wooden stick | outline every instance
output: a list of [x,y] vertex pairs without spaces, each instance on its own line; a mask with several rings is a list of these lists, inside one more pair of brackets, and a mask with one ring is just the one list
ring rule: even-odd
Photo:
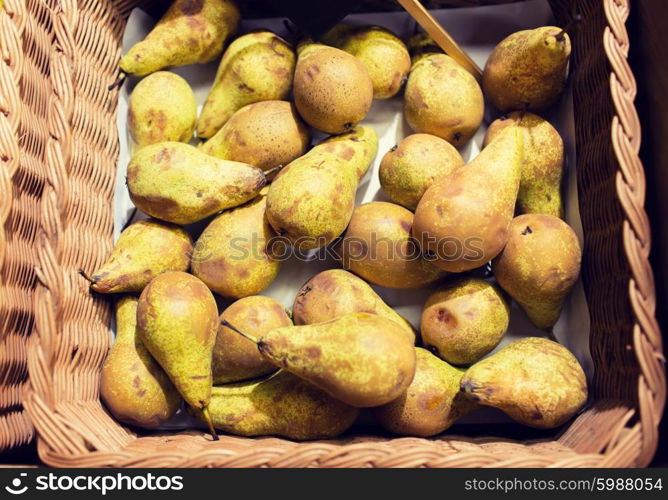
[[479,81],[481,81],[482,75],[482,71],[470,57],[457,43],[449,34],[431,15],[418,0],[398,0],[398,2],[417,22],[438,45],[450,56],[469,72]]

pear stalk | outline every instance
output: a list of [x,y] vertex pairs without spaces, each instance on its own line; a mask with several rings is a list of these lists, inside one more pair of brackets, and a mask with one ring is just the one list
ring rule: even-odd
[[248,340],[256,344],[256,345],[259,344],[259,340],[256,338],[240,330],[231,324],[226,320],[222,319],[220,323],[222,325],[232,330]]
[[208,406],[207,407],[203,407],[201,410],[210,433],[214,441],[218,441],[220,439],[219,438],[214,427],[212,418],[210,414]]

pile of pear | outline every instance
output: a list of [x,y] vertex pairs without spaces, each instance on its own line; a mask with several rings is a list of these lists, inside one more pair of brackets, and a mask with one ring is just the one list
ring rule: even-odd
[[[572,419],[587,401],[587,379],[578,361],[565,347],[548,338],[579,275],[581,252],[578,236],[565,221],[561,189],[565,146],[555,127],[532,111],[543,112],[560,100],[567,75],[570,41],[563,29],[547,27],[513,33],[494,49],[480,82],[422,33],[405,43],[385,27],[339,24],[320,39],[286,40],[264,29],[234,37],[240,23],[239,7],[231,0],[175,0],[145,39],[132,47],[119,63],[120,75],[136,82],[129,99],[128,128],[133,148],[125,179],[131,200],[143,216],[122,231],[107,261],[85,277],[96,294],[116,294],[116,337],[101,372],[100,395],[110,413],[128,426],[159,429],[184,409],[217,439],[217,431],[244,436],[274,435],[296,440],[333,438],[349,430],[363,410],[368,408],[380,427],[393,434],[427,437],[441,433],[482,405],[497,408],[519,423],[538,428],[555,428]],[[379,175],[383,199],[356,206],[357,191],[379,152],[376,131],[363,123],[373,100],[403,99],[405,119],[414,132],[381,157]],[[341,267],[314,274],[297,292],[290,310],[263,293],[277,277],[287,249],[309,250],[336,246]],[[376,289],[430,289],[418,329],[387,304]],[[169,68],[220,60],[209,94],[200,112],[189,83]],[[499,348],[509,327],[512,300],[546,336],[522,338]],[[482,125],[486,101],[504,114],[489,125],[482,152],[466,165],[460,152]],[[329,134],[312,146],[313,133]]]

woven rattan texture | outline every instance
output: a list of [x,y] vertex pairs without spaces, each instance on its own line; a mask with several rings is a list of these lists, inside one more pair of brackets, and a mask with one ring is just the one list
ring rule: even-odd
[[[323,442],[299,443],[274,438],[250,439],[222,436],[220,442],[211,442],[201,433],[195,431],[138,437],[118,424],[105,412],[98,399],[98,374],[109,344],[109,303],[89,294],[85,281],[76,274],[79,268],[92,269],[104,259],[111,245],[113,185],[118,151],[115,124],[116,93],[108,93],[105,86],[115,79],[125,18],[135,1],[62,0],[53,12],[53,46],[49,58],[48,136],[45,145],[47,177],[39,213],[38,284],[35,294],[35,327],[28,350],[31,389],[24,403],[38,432],[38,452],[46,464],[57,466],[119,466],[188,467],[203,466],[276,467],[327,466],[331,467],[558,466],[641,466],[649,463],[657,443],[657,424],[663,409],[665,386],[660,335],[654,317],[655,300],[652,274],[648,265],[649,229],[644,209],[644,174],[637,156],[640,130],[633,104],[636,84],[626,62],[628,43],[624,25],[628,12],[628,0],[583,0],[576,3],[584,18],[575,36],[573,63],[580,202],[585,236],[584,275],[592,321],[591,347],[596,369],[591,405],[557,439],[534,443],[490,438],[471,438],[448,435],[435,439],[395,439],[364,437]],[[571,1],[555,0],[551,3],[560,22],[569,19]]]

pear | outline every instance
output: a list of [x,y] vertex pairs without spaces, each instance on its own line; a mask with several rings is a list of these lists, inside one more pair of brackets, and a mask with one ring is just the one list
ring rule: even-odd
[[271,32],[262,30],[249,33],[238,38],[231,43],[225,52],[219,66],[210,92],[203,106],[196,129],[200,138],[210,138],[240,109],[249,104],[269,100],[281,100],[287,98],[292,87],[296,58],[293,48],[283,39]]
[[197,106],[194,94],[191,88],[185,80],[177,74],[165,71],[159,71],[148,76],[140,81],[135,87],[130,95],[128,111],[128,129],[136,147],[140,148],[147,145],[165,141],[188,142],[193,134],[197,117]]
[[222,210],[243,204],[256,196],[266,183],[265,176],[259,168],[244,163],[221,160],[207,155],[190,145],[176,142],[163,142],[144,147],[133,155],[127,169],[127,183],[131,199],[137,208],[156,218],[182,225],[196,222]]
[[475,78],[452,58],[444,54],[435,53],[419,58],[412,67],[407,81],[404,98],[404,115],[410,127],[416,132],[433,134],[444,139],[457,147],[466,143],[480,127],[484,112],[484,100],[482,92]]
[[380,184],[385,193],[392,201],[414,211],[419,201],[428,187],[438,179],[444,178],[456,169],[464,165],[464,161],[457,149],[445,140],[430,134],[413,134],[406,137],[398,144],[385,154],[380,164],[379,173]]
[[373,128],[361,126],[342,136],[325,140],[303,156],[295,160],[282,169],[271,184],[267,196],[267,219],[280,236],[284,236],[296,247],[302,250],[316,248],[329,244],[345,230],[353,212],[356,191],[359,182],[373,160],[377,150],[378,140]]
[[293,305],[293,318],[296,325],[304,325],[325,322],[350,313],[359,312],[365,312],[379,315],[394,321],[402,327],[411,343],[415,343],[415,332],[410,323],[391,308],[382,299],[365,281],[347,271],[340,269],[330,269],[322,272],[314,276],[303,285],[298,292]]
[[345,315],[324,323],[279,328],[270,331],[256,339],[246,334],[247,338],[256,341],[261,354],[271,362],[322,389],[338,400],[355,407],[370,407],[382,405],[397,398],[406,390],[414,376],[415,368],[415,352],[412,343],[408,341],[405,331],[398,323],[383,316],[359,312]]
[[452,172],[449,176],[436,182],[425,192],[416,209],[412,230],[413,235],[435,265],[449,272],[462,272],[482,266],[497,255],[503,248],[508,237],[508,229],[513,216],[520,181],[523,146],[522,136],[517,127],[508,127],[469,164]]
[[393,401],[373,409],[373,413],[380,425],[385,429],[396,434],[403,435],[425,437],[436,435],[447,429],[460,418],[476,408],[477,404],[467,399],[460,391],[460,383],[464,370],[453,367],[422,348],[416,348],[416,369],[414,378],[405,393]]
[[310,136],[308,129],[299,117],[293,105],[286,101],[270,100],[247,105],[236,112],[211,139],[201,145],[200,150],[209,155],[225,160],[237,161],[249,163],[265,171],[288,164],[305,153],[309,146]]
[[491,351],[498,345],[508,328],[510,316],[510,308],[499,289],[486,281],[473,278],[465,278],[447,284],[429,297],[423,309],[420,327],[423,343],[442,359],[454,365],[462,365],[474,363]]
[[141,292],[148,283],[158,275],[166,271],[187,271],[193,250],[192,240],[187,232],[178,226],[150,219],[135,222],[122,231],[106,263],[92,275],[90,288],[99,293]]
[[524,151],[522,165],[522,173],[517,203],[520,213],[541,213],[563,218],[563,205],[560,191],[564,164],[564,146],[563,141],[557,130],[546,120],[530,112],[513,112],[496,120],[489,126],[485,139],[485,145],[495,139],[500,131],[510,126],[515,125],[519,126],[523,133]]
[[225,432],[243,436],[255,436],[274,435],[296,440],[330,439],[346,431],[354,422],[359,412],[358,409],[338,401],[323,391],[287,372],[282,371],[266,379],[213,387],[210,409],[215,428]]
[[519,304],[536,327],[550,331],[560,316],[564,300],[578,279],[582,253],[578,238],[572,228],[562,220],[554,216],[539,214],[526,214],[514,218],[510,226],[510,236],[504,249],[493,262],[492,268],[496,279],[500,286]]
[[195,245],[191,260],[192,273],[200,279],[213,291],[224,297],[231,298],[239,298],[258,294],[270,285],[278,274],[280,267],[280,260],[272,255],[272,240],[276,235],[266,219],[266,198],[262,196],[240,207],[226,211],[214,218],[201,234]]
[[[220,324],[213,352],[213,384],[220,384],[234,382],[259,377],[276,371],[275,365],[263,358],[254,343],[236,333]],[[273,329],[281,327],[292,326],[292,322],[284,308],[272,298],[261,296],[249,296],[233,302],[219,317],[226,321],[244,331],[250,332],[254,335],[262,335]]]
[[229,0],[175,0],[164,15],[144,40],[134,45],[120,61],[120,69],[126,74],[137,76],[144,76],[162,69],[197,63],[207,63],[217,58],[222,52],[225,41],[237,28],[241,16],[235,3]]
[[297,64],[295,69],[293,94],[296,107],[303,119],[311,126],[325,133],[338,134],[351,130],[368,114],[373,98],[373,86],[367,69],[361,61],[352,55],[342,50],[309,41],[299,43]]
[[165,373],[144,346],[138,336],[136,315],[138,299],[133,296],[123,296],[116,304],[116,338],[102,369],[100,380],[100,395],[106,406],[117,419],[125,423],[145,428],[159,427],[175,415],[181,404],[181,397]]
[[408,50],[405,45],[394,33],[384,27],[367,25],[357,26],[341,23],[333,28],[321,38],[321,42],[343,50],[358,58],[365,66],[371,79],[373,88],[373,98],[378,99],[386,99],[395,96],[404,84],[411,66],[411,62]]
[[377,201],[364,204],[355,208],[340,248],[342,266],[373,284],[394,289],[423,287],[443,277],[445,273],[422,257],[421,251],[410,235],[414,217],[410,211],[398,205],[385,202]]
[[513,342],[491,356],[475,364],[466,371],[461,380],[461,388],[471,400],[480,404],[497,408],[503,411],[515,420],[527,426],[545,429],[554,428],[563,424],[582,408],[587,399],[587,383],[585,374],[577,359],[566,348],[555,342],[544,338],[528,337]]
[[560,27],[546,26],[534,29],[519,31],[510,35],[499,43],[490,56],[484,69],[482,85],[485,95],[494,106],[503,112],[515,110],[529,110],[538,111],[547,109],[560,97],[566,82],[571,45],[568,35]]
[[158,276],[145,288],[140,296],[137,308],[137,326],[141,341],[166,373],[188,405],[201,412],[208,422],[213,438],[217,439],[208,412],[212,383],[212,354],[218,327],[218,314],[215,299],[207,287],[197,277],[181,272],[167,272]]

